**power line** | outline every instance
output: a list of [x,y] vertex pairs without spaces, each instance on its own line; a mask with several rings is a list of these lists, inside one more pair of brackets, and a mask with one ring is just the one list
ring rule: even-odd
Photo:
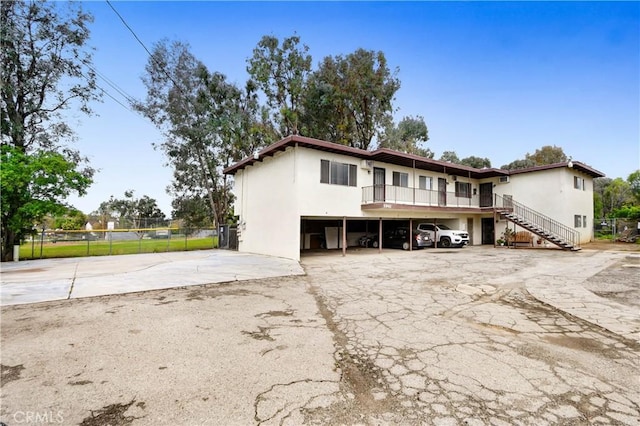
[[134,113],[136,112],[134,111],[124,104],[117,99],[107,91],[99,85],[97,83],[96,86],[98,88],[105,94],[120,105],[124,108],[131,112],[135,112]]
[[158,61],[125,20],[122,16],[115,8],[109,0],[105,0],[106,2],[122,22],[124,26],[128,29],[141,46],[142,46],[149,56],[150,60],[161,70],[174,85],[175,88],[180,92],[187,102],[193,105],[193,101],[185,94],[182,87],[178,84],[170,73],[166,69],[163,64]]
[[115,8],[111,3],[109,0],[106,0],[106,2],[116,14],[120,19],[127,29],[131,32],[134,37],[142,47],[143,47],[150,57],[152,57],[151,53],[133,30]]
[[93,71],[96,75],[103,79],[104,81],[123,97],[124,97],[129,104],[135,103],[135,98],[126,92],[114,82],[105,75],[97,70],[97,69],[89,64],[85,64],[89,69]]
[[[96,82],[95,77],[91,78],[81,71],[81,74],[84,79],[93,84],[106,95],[124,108],[131,112],[136,112],[128,106],[124,104]],[[127,102],[131,103],[134,98],[129,95],[125,92],[117,87],[115,83],[111,84],[108,78],[101,73],[100,73],[92,66],[87,62],[83,60],[83,64],[91,71],[98,75],[105,80],[108,84],[116,89],[120,95],[126,98]]]

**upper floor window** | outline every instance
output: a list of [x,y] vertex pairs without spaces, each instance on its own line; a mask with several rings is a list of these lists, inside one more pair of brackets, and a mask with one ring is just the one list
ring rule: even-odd
[[585,191],[585,179],[577,176],[574,176],[574,188],[577,189]]
[[398,172],[393,171],[393,186],[408,187],[408,173]]
[[455,182],[455,196],[458,197],[467,198],[471,198],[471,183],[461,182]]
[[357,166],[352,164],[335,162],[336,161],[321,160],[321,177],[320,182],[323,183],[348,186],[357,186]]
[[431,190],[432,188],[432,177],[423,176],[419,176],[419,189],[427,190]]

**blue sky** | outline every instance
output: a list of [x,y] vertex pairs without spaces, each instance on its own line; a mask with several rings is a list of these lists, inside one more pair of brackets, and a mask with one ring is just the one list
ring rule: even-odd
[[[281,39],[297,33],[309,47],[315,67],[325,56],[350,53],[359,48],[383,51],[391,68],[397,68],[401,86],[395,98],[396,120],[408,115],[423,115],[429,129],[429,146],[438,159],[443,151],[454,150],[461,159],[472,155],[489,158],[495,168],[520,158],[545,145],[561,146],[566,154],[605,173],[609,177],[624,177],[640,167],[640,2],[204,2],[113,1],[114,6],[149,49],[162,38],[189,42],[195,55],[212,71],[224,72],[230,80],[242,86],[247,79],[246,62],[262,35],[273,35]],[[70,198],[68,202],[88,214],[113,195],[121,199],[126,189],[135,189],[135,195],[155,198],[163,212],[170,215],[170,197],[164,192],[172,177],[161,152],[153,150],[152,143],[162,142],[162,136],[148,121],[107,97],[93,109],[100,115],[89,118],[72,113],[79,139],[75,146],[100,170],[87,196]],[[148,56],[105,1],[82,3],[95,17],[90,45],[94,47],[94,68],[132,96],[142,99],[146,94],[141,79]],[[102,78],[98,83],[119,100],[124,101]]]

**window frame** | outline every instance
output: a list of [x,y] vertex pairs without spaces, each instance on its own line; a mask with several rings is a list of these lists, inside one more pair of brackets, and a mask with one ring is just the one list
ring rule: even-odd
[[353,164],[330,160],[325,159],[321,159],[320,183],[343,186],[356,187],[357,185],[357,166]]
[[409,175],[407,172],[393,171],[392,176],[392,185],[397,187],[401,187],[408,188],[408,179]]
[[575,215],[574,216],[574,228],[582,228],[582,215],[577,214]]
[[456,181],[455,184],[455,196],[459,198],[472,198],[471,191],[471,183],[469,182],[460,182]]
[[[427,176],[419,175],[418,184],[419,182],[419,189],[423,190],[427,190],[429,191],[433,189],[433,179],[431,176]],[[424,186],[423,184],[424,181]]]

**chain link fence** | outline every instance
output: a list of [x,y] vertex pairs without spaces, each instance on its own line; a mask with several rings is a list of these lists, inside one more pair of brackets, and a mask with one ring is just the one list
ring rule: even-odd
[[604,240],[610,240],[613,242],[623,242],[634,243],[640,240],[640,221],[636,220],[623,219],[619,218],[603,218],[594,222],[594,235],[595,239]]
[[20,245],[20,260],[32,259],[109,255],[132,254],[209,249],[218,248],[218,230],[213,227],[188,227],[175,220],[155,219],[134,219],[122,218],[120,219],[88,222],[83,229],[65,230],[43,226],[33,229],[32,234]]

